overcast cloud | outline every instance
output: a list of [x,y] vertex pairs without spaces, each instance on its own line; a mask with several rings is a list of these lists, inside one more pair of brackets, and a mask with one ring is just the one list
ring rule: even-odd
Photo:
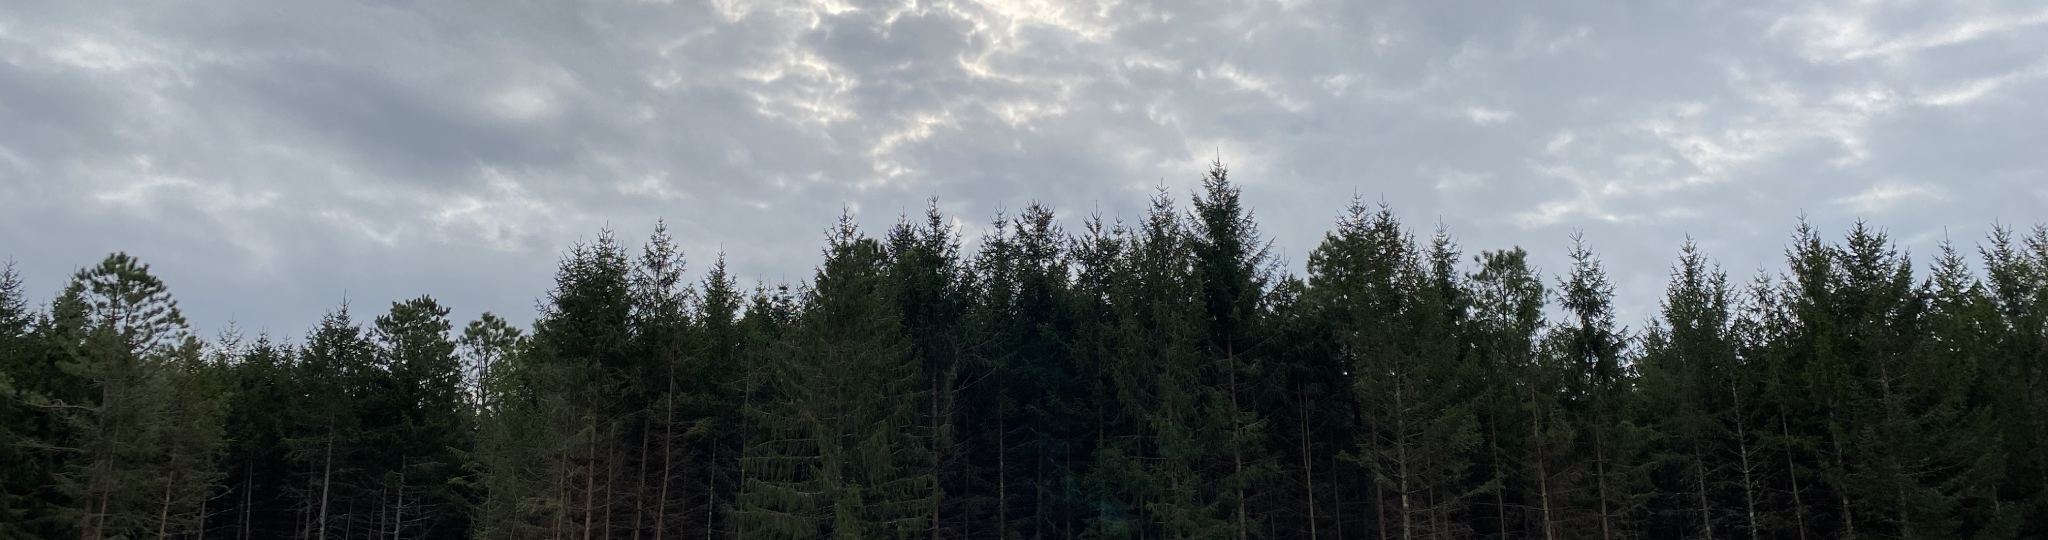
[[205,335],[235,320],[246,330],[297,336],[346,296],[363,318],[406,296],[434,294],[465,320],[486,309],[527,322],[565,247],[609,225],[634,244],[665,217],[700,272],[721,249],[744,284],[807,279],[828,226],[844,205],[874,233],[934,195],[971,240],[998,211],[1041,201],[1062,212],[1071,231],[1088,212],[1133,219],[1160,185],[1185,198],[1212,157],[1227,161],[1267,234],[1295,271],[1353,195],[1388,202],[1413,227],[1449,226],[1469,252],[1521,244],[1548,273],[1562,272],[1570,233],[1580,229],[1613,271],[1631,327],[1651,315],[1671,260],[1688,233],[1739,278],[1780,265],[1787,236],[1802,212],[1833,237],[1860,216],[1883,227],[1918,257],[1946,236],[1973,247],[1995,221],[2024,225],[2048,218],[2048,7],[2036,1],[1600,2],[1117,1],[751,2],[742,1],[132,2],[13,0],[0,7],[0,259],[14,258],[41,302],[76,268],[123,249],[152,263]]

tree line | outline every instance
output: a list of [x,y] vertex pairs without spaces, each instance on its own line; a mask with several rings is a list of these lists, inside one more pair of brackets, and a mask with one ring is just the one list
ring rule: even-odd
[[1442,227],[1417,233],[1385,206],[1354,200],[1295,276],[1281,270],[1222,165],[1213,166],[1185,209],[1163,189],[1141,219],[1128,223],[1092,217],[1070,232],[1042,205],[995,219],[972,253],[937,207],[871,237],[844,215],[829,232],[815,276],[798,285],[740,287],[718,259],[699,282],[685,281],[683,253],[663,226],[635,249],[607,232],[566,252],[530,329],[489,314],[456,330],[445,307],[427,295],[394,303],[365,323],[344,303],[298,340],[192,335],[166,285],[123,253],[79,271],[47,306],[31,306],[10,266],[0,288],[0,538],[600,539],[773,538],[1518,538],[2041,538],[2048,530],[2048,227],[1997,229],[1968,256],[1946,242],[1921,270],[1879,229],[1860,223],[1836,241],[1803,223],[1792,235],[1782,269],[1734,279],[1690,241],[1679,249],[1658,313],[1638,332],[1618,323],[1603,262],[1580,240],[1561,276],[1539,273],[1519,247],[1467,256]]

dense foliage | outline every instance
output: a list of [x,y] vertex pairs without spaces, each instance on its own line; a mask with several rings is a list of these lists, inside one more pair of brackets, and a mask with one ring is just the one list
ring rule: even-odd
[[1282,272],[1220,163],[1184,209],[1166,192],[1133,224],[1092,219],[1070,234],[1044,206],[997,218],[972,253],[936,209],[870,237],[845,217],[829,231],[816,276],[798,286],[741,288],[717,261],[699,284],[684,281],[685,259],[664,227],[636,250],[607,233],[568,252],[530,330],[488,314],[458,330],[431,296],[396,302],[364,323],[343,304],[297,341],[192,336],[165,283],[123,253],[80,271],[46,307],[31,306],[11,268],[0,281],[0,538],[638,539],[693,538],[2040,538],[2048,534],[2048,228],[1994,232],[1971,258],[1946,244],[1921,271],[1880,230],[1859,224],[1837,243],[1804,225],[1792,236],[1784,270],[1734,281],[1694,244],[1680,246],[1658,314],[1637,332],[1617,322],[1603,263],[1581,240],[1562,276],[1541,274],[1519,248],[1465,255],[1444,230],[1417,235],[1385,207],[1355,202],[1307,259],[1305,277]]

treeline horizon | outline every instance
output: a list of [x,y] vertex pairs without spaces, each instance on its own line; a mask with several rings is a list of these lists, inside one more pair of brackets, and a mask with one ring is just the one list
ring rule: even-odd
[[1442,226],[1417,232],[1385,205],[1355,199],[1294,276],[1278,263],[1220,162],[1184,206],[1163,189],[1137,222],[1091,218],[1070,232],[1042,205],[997,218],[972,253],[936,205],[873,236],[842,214],[809,281],[743,289],[716,258],[700,281],[685,279],[686,258],[662,224],[638,247],[607,232],[566,252],[534,323],[522,329],[489,312],[460,327],[431,295],[399,301],[372,315],[344,302],[301,339],[193,335],[169,289],[143,262],[120,252],[77,272],[48,305],[31,305],[11,264],[0,276],[0,538],[252,539],[1119,538],[1617,539],[1622,538],[2041,538],[2048,534],[2048,225],[2021,232],[1999,225],[1970,254],[1946,241],[1920,269],[1881,230],[1859,222],[1837,240],[1800,221],[1779,270],[1733,278],[1690,241],[1678,247],[1656,316],[1637,332],[1616,323],[1613,287],[1598,256],[1576,236],[1565,275],[1541,276],[1520,247],[1467,253]]

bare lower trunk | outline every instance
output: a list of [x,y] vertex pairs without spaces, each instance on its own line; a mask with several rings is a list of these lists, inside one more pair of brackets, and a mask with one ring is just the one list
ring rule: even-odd
[[405,495],[405,470],[409,465],[406,458],[402,456],[397,483],[394,489],[395,494],[394,499],[395,500],[391,532],[391,539],[396,540],[400,538],[404,521]]
[[636,466],[638,467],[634,482],[633,499],[634,508],[631,535],[631,540],[639,540],[644,527],[645,505],[645,494],[646,470],[648,461],[649,439],[652,430],[643,424],[642,429],[642,440],[640,444],[640,456]]
[[932,540],[940,540],[940,501],[942,494],[939,482],[940,442],[939,402],[941,387],[938,375],[934,374],[932,384],[932,392],[929,402],[930,407],[929,420],[931,424],[930,434],[933,447],[930,457],[930,466],[933,476],[933,483],[931,487],[932,507],[929,526],[929,535]]
[[1395,436],[1393,441],[1396,451],[1398,484],[1400,499],[1401,527],[1401,537],[1405,540],[1412,540],[1414,530],[1411,516],[1412,512],[1409,481],[1408,434],[1406,430],[1405,400],[1404,389],[1400,381],[1396,381],[1394,390],[1395,404]]
[[1600,526],[1603,540],[1612,540],[1614,535],[1609,501],[1607,465],[1603,435],[1597,426],[1594,431],[1595,449],[1596,480],[1600,511]]
[[1756,489],[1753,476],[1751,451],[1746,434],[1746,422],[1743,415],[1741,393],[1731,384],[1730,392],[1735,406],[1734,424],[1742,477],[1747,527],[1750,540],[1759,540],[1760,536],[1757,512]]
[[1798,540],[1806,540],[1806,534],[1807,528],[1804,520],[1805,516],[1800,487],[1798,481],[1797,469],[1790,440],[1789,425],[1782,411],[1779,416],[1781,427],[1781,434],[1786,440],[1785,454],[1793,504],[1797,534]]
[[[1232,420],[1232,433],[1231,446],[1233,461],[1233,477],[1241,480],[1244,466],[1242,452],[1242,422],[1238,397],[1236,360],[1233,345],[1226,343],[1228,379]],[[1239,540],[1244,540],[1248,538],[1246,505],[1243,487],[1235,487],[1236,513],[1235,523]],[[1241,481],[1234,481],[1233,484],[1241,484]]]
[[583,528],[582,536],[583,540],[589,540],[593,537],[596,513],[596,482],[598,460],[596,455],[598,442],[598,436],[596,425],[595,411],[593,409],[587,417],[587,427],[590,431],[589,440],[589,446],[586,453],[583,511]]
[[1007,529],[1007,468],[1006,464],[1007,450],[1006,438],[1007,428],[1000,406],[997,411],[998,421],[998,488],[997,499],[998,505],[997,538],[1008,538]]
[[674,410],[673,401],[674,390],[673,377],[671,375],[670,395],[664,399],[665,417],[662,442],[662,471],[660,477],[660,486],[655,509],[653,540],[663,540],[666,529],[666,517],[668,506],[669,489],[673,481],[672,474]]
[[1315,506],[1315,495],[1312,453],[1312,435],[1308,428],[1308,416],[1310,407],[1307,399],[1304,395],[1301,401],[1301,414],[1300,419],[1302,439],[1302,454],[1304,470],[1305,498],[1308,519],[1309,537],[1313,540],[1317,539],[1317,518]]
[[[159,517],[158,538],[162,540],[168,537],[168,517],[173,497],[172,497],[177,475],[174,470],[166,476],[161,503]],[[174,451],[170,461],[175,462],[177,458]]]
[[718,505],[717,500],[717,455],[718,447],[717,438],[713,437],[706,468],[707,476],[707,501],[705,511],[705,540],[711,540],[715,535],[715,516]]
[[326,540],[326,531],[332,473],[332,460],[334,440],[334,432],[331,419],[327,438],[321,483],[321,494],[318,518],[315,527],[317,533],[315,537],[320,540]]
[[1706,485],[1707,478],[1698,441],[1695,441],[1695,446],[1693,458],[1695,473],[1698,510],[1705,539],[1710,540],[1714,539],[1714,533]]

